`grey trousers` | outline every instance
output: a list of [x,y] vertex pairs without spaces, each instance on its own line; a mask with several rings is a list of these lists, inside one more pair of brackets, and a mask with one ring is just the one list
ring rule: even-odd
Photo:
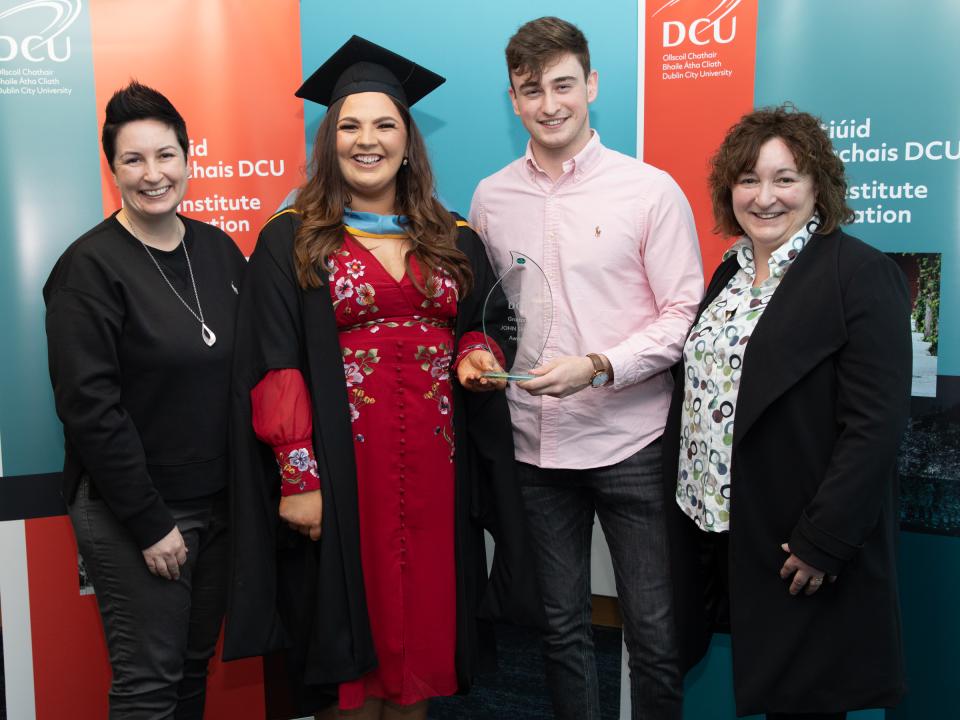
[[84,479],[69,512],[76,538],[97,596],[113,674],[110,696],[110,720],[203,720],[208,662],[214,652],[225,607],[229,543],[226,529],[227,517],[226,491],[210,497],[167,503],[188,548],[187,559],[177,582],[151,575],[135,542],[102,500],[89,498],[89,479]]

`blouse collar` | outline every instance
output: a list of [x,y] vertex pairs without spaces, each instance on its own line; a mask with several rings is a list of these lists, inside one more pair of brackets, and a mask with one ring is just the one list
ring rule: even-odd
[[[770,278],[781,278],[800,252],[807,244],[820,225],[820,220],[816,212],[790,239],[779,246],[771,255],[768,261]],[[739,265],[748,275],[755,276],[755,270],[753,244],[749,237],[744,235],[738,238],[734,243],[723,255],[723,261],[735,255]]]

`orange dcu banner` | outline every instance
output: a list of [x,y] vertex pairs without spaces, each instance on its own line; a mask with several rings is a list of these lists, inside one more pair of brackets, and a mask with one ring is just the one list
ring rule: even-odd
[[682,187],[692,206],[697,225],[706,276],[718,265],[728,241],[712,233],[714,223],[707,184],[708,162],[729,128],[753,106],[758,0],[646,0],[644,11],[645,28],[644,57],[644,160],[669,172]]
[[[112,93],[134,78],[165,93],[185,118],[191,142],[189,165],[192,178],[181,208],[184,215],[219,226],[234,239],[246,256],[252,252],[260,228],[294,187],[300,184],[305,163],[302,102],[293,96],[302,79],[298,0],[273,0],[268,3],[249,3],[232,0],[90,0],[98,126],[102,124],[105,105]],[[104,211],[109,214],[120,207],[120,196],[104,160],[102,164]]]

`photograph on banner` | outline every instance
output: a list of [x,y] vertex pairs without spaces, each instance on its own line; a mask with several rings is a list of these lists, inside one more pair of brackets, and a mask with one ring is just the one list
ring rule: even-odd
[[937,397],[937,360],[940,296],[941,253],[886,253],[900,268],[907,280],[911,296],[911,328],[913,348],[912,397]]
[[939,376],[937,380],[937,397],[913,397],[911,403],[911,416],[901,449],[899,461],[901,509],[901,528],[908,530],[960,537],[960,434],[960,378],[953,376]]

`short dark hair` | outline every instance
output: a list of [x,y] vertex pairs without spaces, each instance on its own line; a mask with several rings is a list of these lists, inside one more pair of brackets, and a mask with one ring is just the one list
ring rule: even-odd
[[538,80],[545,68],[564,54],[571,53],[577,58],[583,68],[585,78],[591,70],[588,42],[581,30],[571,23],[553,16],[546,16],[528,22],[521,26],[510,39],[505,50],[508,75],[514,74],[519,75],[531,74],[533,80]]
[[116,150],[116,138],[122,125],[134,121],[148,119],[160,121],[173,129],[179,145],[183,150],[185,159],[188,155],[189,140],[184,119],[169,100],[159,92],[134,80],[127,86],[116,91],[106,105],[105,120],[102,130],[102,145],[109,167],[113,167]]
[[828,234],[842,224],[852,222],[855,213],[846,203],[847,185],[843,163],[835,154],[830,140],[818,117],[798,110],[791,102],[780,106],[760,108],[745,115],[729,131],[711,161],[709,185],[716,224],[713,231],[728,236],[744,235],[744,231],[737,221],[732,208],[732,189],[741,174],[750,170],[755,166],[761,147],[771,139],[780,138],[790,149],[799,172],[810,175],[813,181],[816,195],[815,207],[821,221],[816,233]]

